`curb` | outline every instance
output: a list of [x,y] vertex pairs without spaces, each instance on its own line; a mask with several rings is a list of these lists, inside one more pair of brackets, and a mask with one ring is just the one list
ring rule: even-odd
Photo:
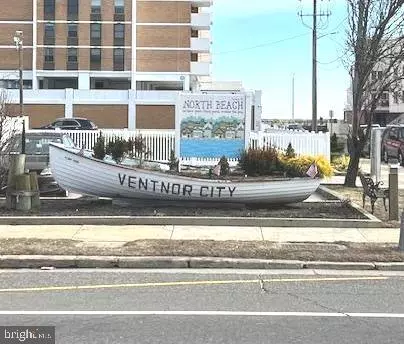
[[143,269],[152,268],[159,269],[182,268],[239,269],[291,269],[354,270],[404,271],[404,262],[338,262],[316,261],[280,260],[254,259],[234,258],[204,257],[179,257],[161,256],[139,257],[99,256],[64,256],[26,255],[4,255],[0,257],[0,269],[38,268],[118,268]]
[[136,225],[158,225],[211,226],[227,226],[258,227],[325,227],[334,228],[338,220],[338,228],[378,228],[382,227],[382,223],[379,219],[365,215],[368,219],[327,219],[305,218],[269,218],[247,217],[222,217],[166,216],[162,217],[156,216],[66,216],[62,217],[54,216],[4,216],[0,217],[0,225],[25,225],[29,223],[32,225],[106,225],[113,226]]

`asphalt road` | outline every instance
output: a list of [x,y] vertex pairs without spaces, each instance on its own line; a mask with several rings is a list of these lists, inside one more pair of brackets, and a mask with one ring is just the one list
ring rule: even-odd
[[0,325],[56,326],[56,343],[265,343],[404,343],[404,273],[359,272],[344,272],[278,271],[267,272],[249,271],[186,271],[84,270],[20,271],[0,271]]

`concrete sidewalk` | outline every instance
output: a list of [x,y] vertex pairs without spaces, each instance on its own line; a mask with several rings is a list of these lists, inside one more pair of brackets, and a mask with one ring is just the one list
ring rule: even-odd
[[208,240],[225,241],[229,240],[246,241],[259,241],[264,240],[274,242],[334,242],[338,241],[358,243],[390,243],[397,244],[399,240],[399,228],[315,228],[281,227],[246,227],[202,226],[181,226],[177,225],[161,226],[142,226],[138,225],[126,226],[60,225],[56,226],[44,225],[24,225],[16,226],[0,225],[0,239],[17,238],[58,239],[66,239],[82,241],[90,245],[113,246],[119,246],[131,241],[146,239],[191,240]]

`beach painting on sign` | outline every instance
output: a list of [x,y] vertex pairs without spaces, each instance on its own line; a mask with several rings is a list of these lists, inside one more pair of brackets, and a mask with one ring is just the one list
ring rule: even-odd
[[245,127],[246,105],[245,95],[203,94],[183,94],[180,98],[180,107],[181,111],[180,124],[180,151],[181,157],[198,158],[219,158],[224,155],[228,158],[238,158],[245,145]]

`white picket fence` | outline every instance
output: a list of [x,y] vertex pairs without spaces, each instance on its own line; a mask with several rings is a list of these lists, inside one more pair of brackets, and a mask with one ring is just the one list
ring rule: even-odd
[[297,155],[309,155],[316,156],[321,155],[330,160],[330,137],[329,132],[324,133],[320,132],[318,133],[312,132],[277,129],[274,129],[269,132],[252,133],[250,139],[250,147],[255,148],[275,147],[282,150],[286,150],[290,142]]
[[[134,138],[141,135],[145,141],[147,149],[151,153],[146,159],[161,162],[169,162],[171,150],[175,150],[175,130],[137,130],[133,131],[110,129],[102,129],[104,130],[77,131],[73,130],[67,131],[62,131],[70,136],[79,148],[92,149],[101,133],[107,142],[117,137],[125,139]],[[314,133],[297,131],[283,130],[279,129],[266,133],[262,132],[258,133],[251,133],[250,140],[250,147],[255,148],[260,148],[272,146],[285,151],[290,142],[295,151],[299,155],[322,155],[329,159],[330,157],[330,138],[329,133]],[[218,159],[206,158],[181,158],[182,164],[197,166],[208,166],[217,164]],[[237,164],[237,159],[229,159],[230,166]],[[39,130],[30,130],[36,132]]]
[[124,130],[109,129],[103,130],[96,131],[92,130],[86,131],[78,131],[72,130],[63,132],[68,134],[79,148],[83,148],[92,150],[101,133],[104,137],[106,143],[116,138],[121,138],[126,140],[141,136],[143,138],[149,154],[146,158],[149,160],[163,162],[168,162],[170,158],[170,154],[171,150],[175,150],[175,134],[174,130],[140,130],[132,131]]

